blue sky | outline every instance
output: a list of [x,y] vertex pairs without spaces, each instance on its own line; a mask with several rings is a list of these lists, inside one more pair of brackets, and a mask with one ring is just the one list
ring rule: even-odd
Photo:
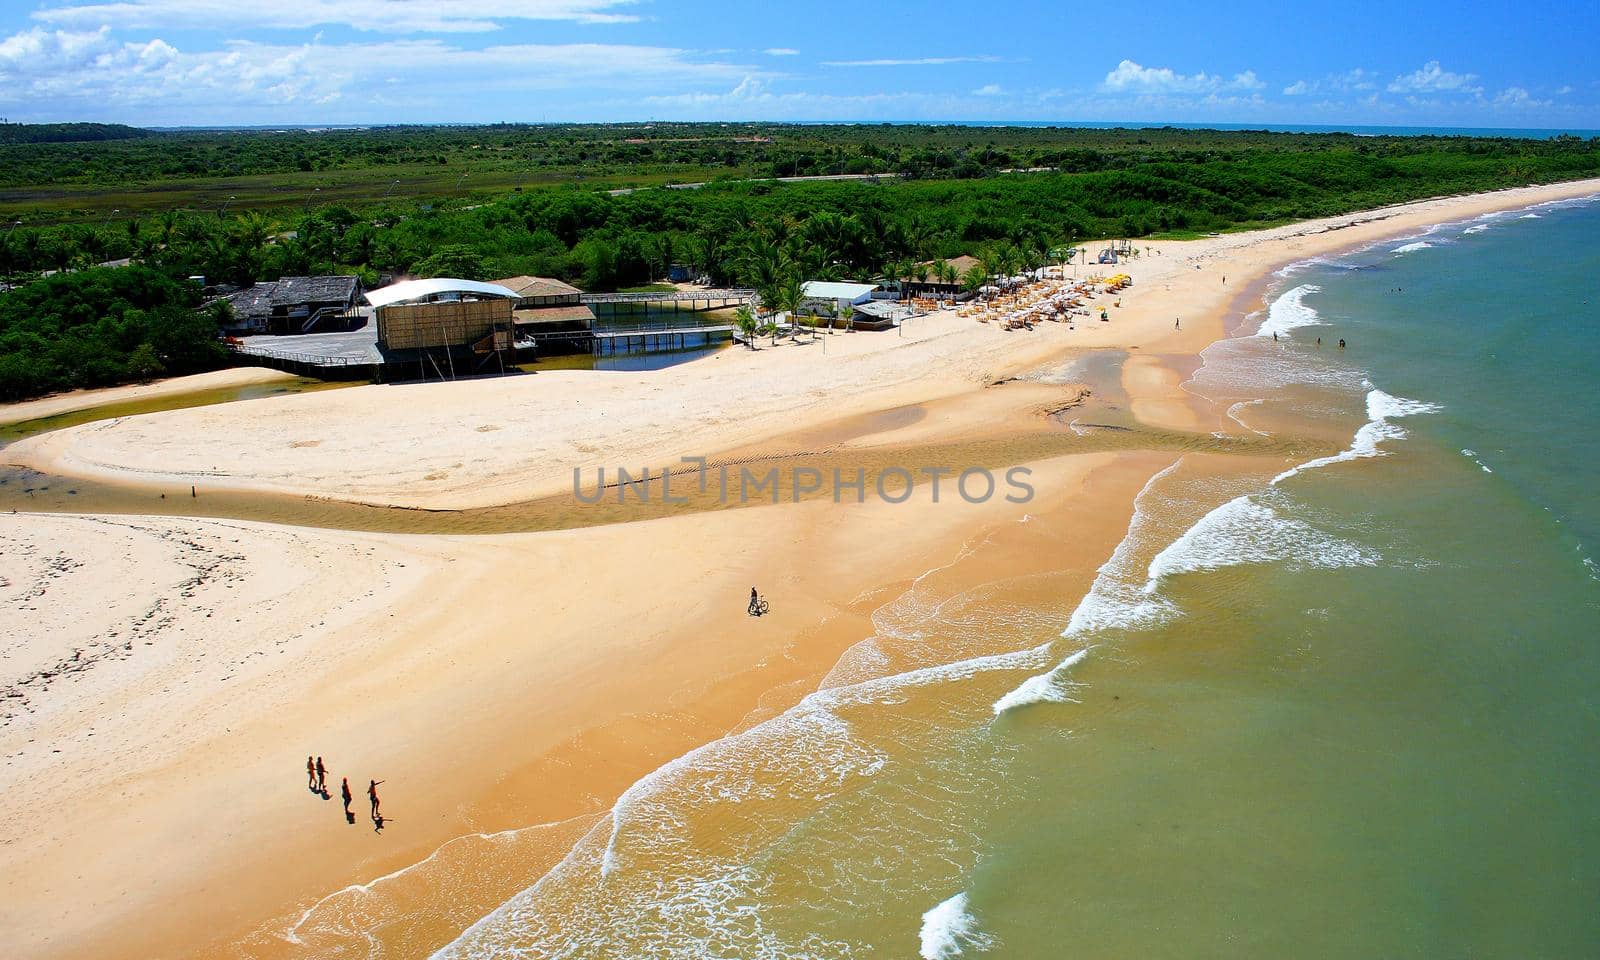
[[15,121],[99,120],[154,125],[691,119],[1145,121],[1600,128],[1600,3],[1463,4],[1437,1],[1303,5],[1276,2],[1119,4],[842,2],[815,0],[781,4],[688,0],[0,0],[0,115]]

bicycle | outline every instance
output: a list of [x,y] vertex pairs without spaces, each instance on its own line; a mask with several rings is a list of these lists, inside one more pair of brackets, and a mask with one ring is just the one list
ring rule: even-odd
[[768,601],[764,598],[753,598],[748,606],[747,611],[750,616],[759,617],[765,615],[769,609]]

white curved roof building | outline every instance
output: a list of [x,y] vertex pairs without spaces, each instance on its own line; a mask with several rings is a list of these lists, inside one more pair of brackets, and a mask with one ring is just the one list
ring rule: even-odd
[[518,293],[502,285],[460,279],[444,278],[435,278],[400,282],[365,293],[365,300],[374,307],[382,307],[400,303],[417,303],[444,300],[479,299],[489,298],[515,300],[519,299]]

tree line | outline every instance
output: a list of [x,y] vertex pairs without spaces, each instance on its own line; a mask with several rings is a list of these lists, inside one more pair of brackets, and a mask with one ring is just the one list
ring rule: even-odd
[[[1389,138],[1167,130],[1086,132],[1064,147],[1062,131],[887,127],[806,128],[815,143],[903,165],[910,151],[937,151],[994,135],[986,162],[1037,161],[1044,149],[1059,169],[950,178],[908,177],[878,181],[724,182],[692,190],[655,188],[617,194],[574,186],[506,191],[474,202],[386,198],[364,205],[306,202],[296,210],[246,208],[188,211],[56,226],[0,225],[0,276],[20,286],[0,298],[0,389],[8,398],[71,386],[94,385],[154,372],[183,372],[223,359],[214,349],[156,336],[155,329],[172,322],[183,337],[210,336],[215,323],[176,324],[177,310],[193,312],[197,289],[184,278],[237,286],[292,275],[355,273],[370,287],[393,275],[448,276],[485,280],[526,274],[556,277],[597,292],[657,281],[679,264],[717,284],[755,286],[775,305],[801,281],[815,279],[917,279],[920,264],[970,253],[983,259],[986,274],[1037,264],[1050,249],[1123,237],[1181,236],[1283,223],[1435,196],[1600,175],[1600,141],[1479,138]],[[757,125],[727,131],[718,125],[675,125],[654,134],[701,145],[700,135],[767,148],[783,145]],[[137,265],[138,288],[124,290],[94,265],[127,259]],[[492,143],[494,129],[419,132],[423,143],[464,137]],[[599,133],[561,128],[562,149],[591,148]],[[58,319],[30,324],[23,302]],[[595,128],[621,144],[628,130]],[[48,305],[57,297],[75,305],[66,314]],[[107,326],[88,321],[95,310],[115,320]]]

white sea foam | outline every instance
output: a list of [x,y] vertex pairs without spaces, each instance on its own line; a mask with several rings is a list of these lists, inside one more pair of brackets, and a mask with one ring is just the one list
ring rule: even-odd
[[1247,563],[1282,562],[1314,567],[1330,568],[1377,564],[1378,555],[1353,543],[1327,535],[1302,521],[1284,516],[1247,494],[1215,508],[1154,558],[1149,566],[1145,593],[1154,593],[1162,579],[1173,575],[1218,569]]
[[1485,464],[1474,450],[1463,448],[1460,452],[1465,456],[1474,461],[1484,472],[1492,474],[1493,470]]
[[944,901],[922,914],[919,956],[925,960],[951,960],[969,950],[984,951],[995,945],[994,938],[980,930],[975,919],[968,910],[968,895],[963,892]]
[[1489,228],[1489,224],[1480,224],[1468,228],[1463,231],[1464,235],[1486,232]]
[[1313,284],[1303,284],[1289,290],[1275,300],[1269,307],[1267,318],[1258,330],[1256,336],[1267,337],[1275,334],[1281,337],[1286,336],[1292,329],[1320,324],[1320,316],[1314,308],[1305,304],[1304,299],[1307,295],[1320,292],[1321,288]]
[[1068,694],[1062,682],[1065,674],[1085,658],[1091,648],[1085,648],[1068,656],[1050,671],[1030,677],[1017,687],[997,700],[992,707],[993,715],[998,716],[1009,710],[1036,703],[1051,702],[1076,702]]
[[1268,432],[1255,429],[1245,422],[1239,415],[1245,409],[1251,406],[1265,403],[1264,399],[1256,399],[1237,402],[1230,406],[1226,412],[1227,416],[1246,430],[1261,436],[1272,436]]
[[1539,214],[1530,212],[1523,215],[1517,219],[1540,219],[1541,217]]
[[1283,481],[1306,471],[1342,462],[1386,455],[1379,445],[1386,441],[1403,439],[1407,434],[1404,428],[1389,421],[1395,418],[1438,412],[1441,408],[1435,404],[1397,397],[1372,387],[1367,394],[1367,412],[1370,421],[1357,430],[1350,447],[1340,453],[1315,459],[1291,468],[1273,478],[1272,485],[1278,485]]
[[642,840],[652,833],[651,824],[672,823],[674,814],[665,808],[677,797],[696,796],[734,800],[756,797],[775,798],[790,788],[813,794],[832,794],[853,778],[874,776],[887,760],[883,754],[851,736],[848,723],[835,712],[842,707],[895,701],[908,688],[965,680],[987,671],[1036,669],[1049,661],[1049,643],[1029,649],[967,659],[815,691],[782,714],[746,730],[690,751],[630,785],[611,810],[611,830],[601,861],[601,876],[611,875],[622,863],[624,829],[631,825]]
[[1135,629],[1154,625],[1164,620],[1170,608],[1164,600],[1145,595],[1137,586],[1142,579],[1136,566],[1135,556],[1144,528],[1153,515],[1148,505],[1155,486],[1177,469],[1183,461],[1179,459],[1153,476],[1136,496],[1134,514],[1127,533],[1106,562],[1099,569],[1089,591],[1076,607],[1062,636],[1071,637],[1106,629]]
[[1415,241],[1393,249],[1391,252],[1395,254],[1403,254],[1431,248],[1433,244],[1426,241]]

